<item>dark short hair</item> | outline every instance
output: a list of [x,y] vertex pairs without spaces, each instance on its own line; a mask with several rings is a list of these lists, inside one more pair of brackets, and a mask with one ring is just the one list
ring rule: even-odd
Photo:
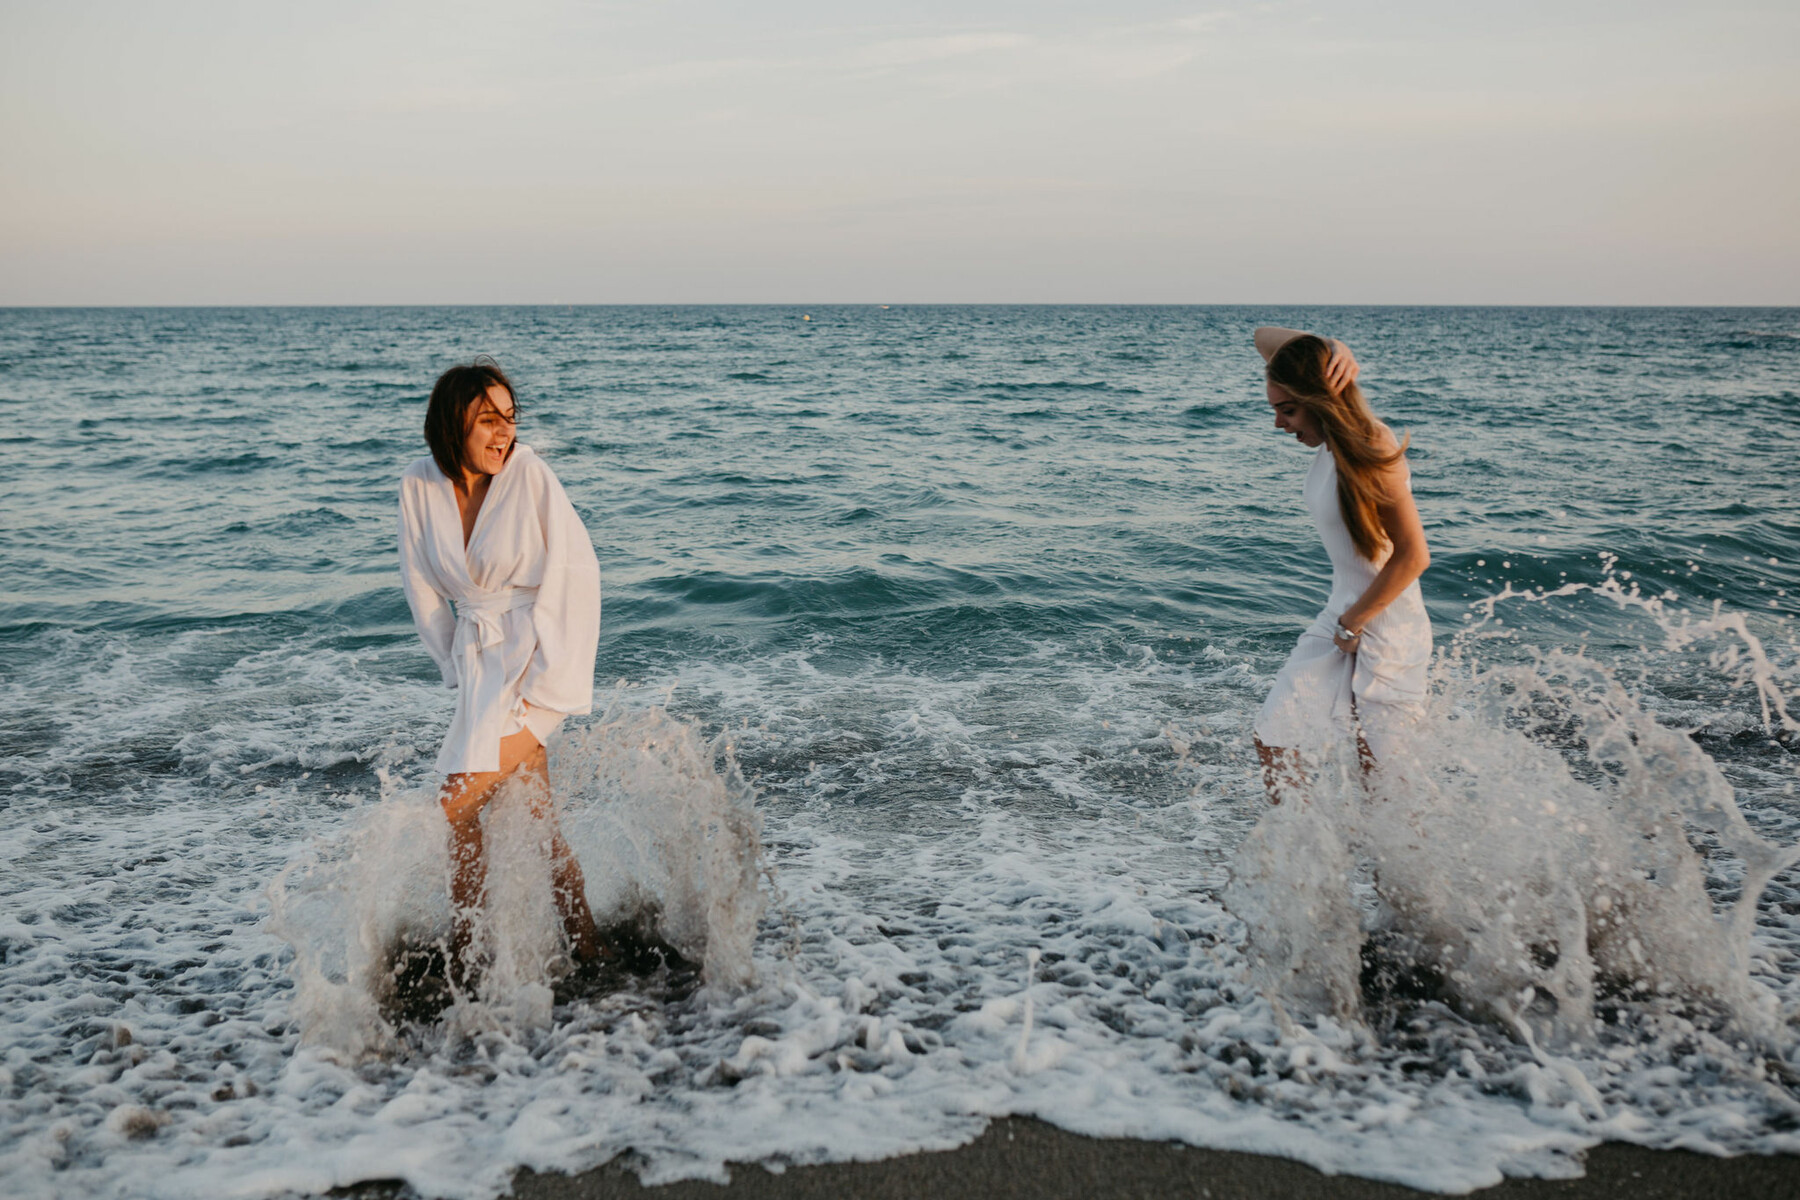
[[434,460],[442,472],[453,481],[461,479],[465,469],[464,448],[476,406],[494,384],[505,388],[513,400],[515,422],[518,415],[518,401],[515,389],[496,361],[489,356],[479,355],[470,363],[453,366],[440,375],[431,393],[424,422],[424,434]]

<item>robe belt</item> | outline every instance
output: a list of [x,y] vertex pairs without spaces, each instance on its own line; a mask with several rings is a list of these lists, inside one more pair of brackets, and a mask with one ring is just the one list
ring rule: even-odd
[[505,640],[500,619],[505,613],[532,605],[537,600],[538,587],[515,586],[492,589],[452,600],[457,621],[455,635],[460,648],[465,652],[478,652]]
[[459,707],[449,736],[455,744],[481,747],[483,752],[498,745],[506,717],[505,694],[506,682],[499,662],[487,662],[486,650],[505,642],[501,619],[508,612],[531,606],[538,596],[538,587],[503,587],[478,592],[452,601],[456,614],[455,640],[459,659]]

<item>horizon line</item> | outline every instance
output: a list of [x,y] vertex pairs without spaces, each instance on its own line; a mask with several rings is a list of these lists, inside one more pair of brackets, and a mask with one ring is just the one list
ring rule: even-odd
[[1662,302],[1636,303],[1562,301],[1546,302],[1393,302],[1310,301],[1304,302],[1252,301],[995,301],[612,301],[446,302],[353,302],[49,303],[0,303],[0,311],[51,310],[75,311],[88,310],[305,309],[380,309],[384,308],[443,309],[521,308],[562,309],[627,308],[784,308],[789,309],[898,308],[1257,308],[1312,309],[1340,308],[1393,309],[1799,309],[1800,302]]

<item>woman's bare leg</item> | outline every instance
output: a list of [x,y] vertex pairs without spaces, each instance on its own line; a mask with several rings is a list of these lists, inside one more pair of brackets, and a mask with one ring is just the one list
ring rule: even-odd
[[1252,738],[1261,764],[1263,781],[1271,804],[1280,804],[1283,795],[1304,796],[1304,780],[1299,753],[1293,749],[1267,746],[1256,738]]
[[473,915],[484,905],[486,872],[483,834],[480,822],[481,813],[502,781],[522,769],[547,779],[547,755],[530,730],[522,730],[501,740],[498,771],[457,773],[447,776],[438,796],[450,826],[450,896],[454,917],[451,952],[459,962],[464,958],[471,939]]
[[1359,763],[1365,783],[1376,766],[1376,760],[1366,739],[1354,695],[1351,704],[1351,712]]
[[552,797],[546,781],[544,786],[533,789],[529,801],[529,808],[533,818],[549,822],[553,894],[574,958],[584,961],[610,955],[600,940],[599,932],[586,898],[584,876],[579,863],[563,836],[556,818]]
[[[1303,772],[1298,752],[1288,748],[1266,746],[1258,739],[1253,739],[1262,769],[1265,788],[1272,804],[1279,804],[1283,794],[1304,796]],[[1359,728],[1356,734],[1357,753],[1365,784],[1377,766],[1377,761]]]
[[580,962],[614,957],[614,950],[601,940],[598,928],[585,895],[585,879],[580,865],[558,830],[553,834],[552,853],[553,887],[557,904],[574,957]]
[[483,906],[485,899],[485,867],[482,831],[478,818],[462,822],[452,822],[450,828],[450,895],[453,919],[450,953],[455,965],[461,965],[466,958],[472,935],[473,914]]

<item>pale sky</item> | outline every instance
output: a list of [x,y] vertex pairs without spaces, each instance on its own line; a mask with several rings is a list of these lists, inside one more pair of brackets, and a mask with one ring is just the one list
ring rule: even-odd
[[1307,0],[1230,7],[1145,3],[668,0],[662,3],[97,0],[0,1],[0,304],[963,302],[1800,304],[1800,3],[1782,2],[1376,2]]

